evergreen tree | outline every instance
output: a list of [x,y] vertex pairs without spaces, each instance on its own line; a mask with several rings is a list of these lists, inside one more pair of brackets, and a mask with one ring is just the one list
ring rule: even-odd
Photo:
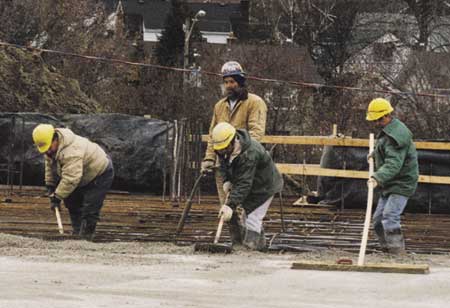
[[171,0],[171,9],[169,14],[166,16],[165,27],[155,50],[155,55],[159,64],[170,66],[179,66],[183,61],[184,35],[183,25],[187,16],[189,16],[189,10],[184,0]]

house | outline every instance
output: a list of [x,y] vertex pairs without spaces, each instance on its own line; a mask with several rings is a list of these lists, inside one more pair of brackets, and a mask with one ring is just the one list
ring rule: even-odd
[[[248,20],[249,0],[187,0],[186,2],[188,7],[194,14],[200,10],[206,11],[206,15],[198,20],[198,25],[200,32],[207,43],[216,44],[226,44],[233,34],[238,33],[244,29],[248,24]],[[127,28],[131,31],[140,32],[144,42],[151,43],[157,42],[164,28],[166,19],[171,9],[171,0],[104,0],[107,10],[116,7],[123,6]]]

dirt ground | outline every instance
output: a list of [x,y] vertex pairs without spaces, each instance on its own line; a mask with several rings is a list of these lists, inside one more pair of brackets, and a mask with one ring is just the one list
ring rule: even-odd
[[333,307],[447,307],[450,300],[450,259],[448,255],[409,255],[398,259],[381,254],[367,256],[367,262],[429,264],[432,272],[427,275],[372,273],[352,273],[290,270],[292,262],[302,260],[334,261],[344,256],[357,261],[357,255],[336,251],[324,253],[282,254],[268,254],[239,250],[230,255],[195,254],[192,247],[179,247],[172,244],[158,243],[112,243],[102,244],[79,241],[50,242],[36,239],[0,234],[0,308],[29,307],[37,308],[64,307],[206,307],[312,307],[316,308]]

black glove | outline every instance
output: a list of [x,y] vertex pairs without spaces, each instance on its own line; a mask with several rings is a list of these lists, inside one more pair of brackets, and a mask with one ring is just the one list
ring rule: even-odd
[[50,185],[46,185],[47,192],[47,196],[50,196],[55,192],[56,188],[55,186]]
[[54,193],[49,196],[50,200],[50,207],[52,211],[55,211],[55,208],[58,208],[59,211],[60,207],[61,201],[58,197],[56,197],[54,194]]

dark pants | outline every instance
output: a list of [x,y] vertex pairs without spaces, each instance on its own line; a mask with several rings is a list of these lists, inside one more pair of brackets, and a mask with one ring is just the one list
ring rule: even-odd
[[111,159],[108,157],[109,162],[107,167],[104,172],[95,178],[88,184],[82,187],[79,187],[72,192],[64,201],[66,208],[68,209],[72,224],[73,232],[75,234],[79,234],[81,223],[84,219],[89,226],[94,226],[94,230],[96,224],[100,217],[100,212],[107,192],[110,188],[112,184],[114,176],[114,170]]

